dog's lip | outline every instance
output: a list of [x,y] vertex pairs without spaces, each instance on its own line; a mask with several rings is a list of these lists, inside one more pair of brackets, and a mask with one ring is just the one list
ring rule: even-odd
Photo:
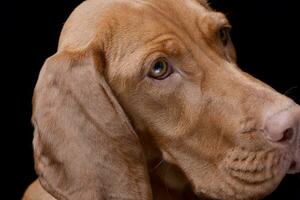
[[294,155],[292,159],[290,167],[287,173],[290,174],[300,173],[300,125],[298,131],[298,136],[296,146],[296,150],[294,151]]
[[293,174],[300,173],[300,163],[294,160],[293,160],[290,165],[290,167],[287,173],[289,174]]

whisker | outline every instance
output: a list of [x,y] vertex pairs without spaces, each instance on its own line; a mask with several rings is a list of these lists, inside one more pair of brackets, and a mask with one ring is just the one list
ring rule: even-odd
[[160,162],[159,160],[159,164],[158,162],[150,171],[150,173],[154,172],[164,161],[162,158]]
[[284,92],[284,95],[286,95],[290,94],[293,90],[298,89],[298,86],[294,86],[290,88]]

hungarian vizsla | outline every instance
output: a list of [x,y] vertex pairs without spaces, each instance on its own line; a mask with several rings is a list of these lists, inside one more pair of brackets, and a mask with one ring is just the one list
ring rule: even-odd
[[166,200],[208,198],[228,200],[249,199],[260,199],[273,191],[287,173],[296,173],[300,171],[300,136],[299,132],[300,108],[296,103],[239,69],[235,60],[235,51],[229,36],[230,25],[225,16],[212,10],[204,0],[86,0],[75,10],[65,24],[61,34],[57,53],[46,61],[40,73],[33,97],[34,150],[35,168],[39,179],[29,187],[24,196],[24,200],[130,200]]

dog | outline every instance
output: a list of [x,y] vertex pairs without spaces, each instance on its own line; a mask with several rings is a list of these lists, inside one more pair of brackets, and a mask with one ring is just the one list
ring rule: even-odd
[[32,121],[35,128],[33,144],[34,150],[35,168],[39,178],[25,191],[24,200],[71,200],[120,199],[141,200],[192,199],[205,198],[229,200],[260,199],[274,191],[286,173],[298,173],[300,169],[300,106],[286,96],[280,94],[269,86],[244,72],[237,66],[235,50],[230,38],[230,24],[224,15],[211,9],[205,0],[87,0],[77,7],[65,24],[60,37],[57,53],[46,60],[42,68],[34,91]]

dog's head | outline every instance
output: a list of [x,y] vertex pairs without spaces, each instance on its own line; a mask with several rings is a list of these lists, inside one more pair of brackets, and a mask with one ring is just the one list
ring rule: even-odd
[[36,167],[42,185],[54,196],[59,199],[151,199],[151,189],[148,170],[158,158],[179,168],[186,178],[170,186],[179,187],[187,183],[191,184],[195,193],[218,199],[252,199],[261,198],[274,190],[287,172],[300,172],[300,136],[299,132],[300,108],[290,99],[278,93],[268,86],[240,70],[235,61],[235,51],[229,36],[230,25],[225,16],[210,9],[206,2],[199,0],[136,0],[132,1],[106,0],[90,0],[85,2],[75,10],[66,23],[62,32],[57,54],[47,60],[41,72],[35,91],[33,102],[33,122],[36,130],[34,142]]

